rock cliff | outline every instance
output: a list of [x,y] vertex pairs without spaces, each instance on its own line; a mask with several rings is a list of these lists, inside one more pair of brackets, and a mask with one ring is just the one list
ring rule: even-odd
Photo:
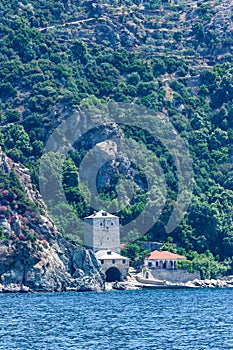
[[31,182],[29,170],[20,164],[15,163],[1,151],[0,158],[1,175],[0,196],[0,292],[55,291],[95,291],[104,289],[103,277],[100,271],[98,263],[93,253],[82,247],[77,247],[72,243],[61,236],[53,222],[46,211],[46,207],[42,200],[38,191],[34,190]]
[[41,292],[84,291],[99,291],[105,288],[104,286],[98,263],[93,253],[83,248],[76,248],[64,239],[60,238],[46,243],[42,243],[38,241],[34,243],[30,242],[17,242],[7,241],[0,243],[0,292],[26,292],[30,291]]

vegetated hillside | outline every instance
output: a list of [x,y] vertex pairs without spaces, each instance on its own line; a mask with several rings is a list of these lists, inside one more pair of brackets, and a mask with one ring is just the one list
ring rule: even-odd
[[[61,121],[83,106],[90,106],[98,102],[114,101],[141,104],[155,111],[165,113],[181,136],[187,139],[193,160],[195,179],[193,198],[187,214],[177,229],[169,236],[188,252],[195,251],[201,254],[209,250],[221,260],[233,257],[233,231],[232,224],[233,192],[232,149],[233,127],[233,83],[232,52],[233,34],[231,1],[123,1],[83,1],[65,0],[9,1],[3,0],[0,5],[0,120],[1,124],[0,137],[4,151],[15,161],[24,163],[30,168],[35,186],[38,182],[38,162],[48,137]],[[174,166],[162,146],[141,131],[128,129],[124,130],[125,137],[133,137],[146,143],[147,147],[159,156],[166,176],[168,196],[162,215],[148,234],[149,240],[168,241],[165,227],[173,208],[177,195],[177,180]],[[78,189],[78,167],[83,156],[83,150],[78,148],[64,164],[64,189],[74,211],[82,218],[92,210],[82,197]],[[136,216],[146,202],[146,187],[142,186],[129,203],[124,205],[119,214],[123,224]],[[122,175],[121,169],[115,169],[115,178],[100,189],[104,197],[114,198],[115,179]],[[68,173],[73,173],[70,181]]]

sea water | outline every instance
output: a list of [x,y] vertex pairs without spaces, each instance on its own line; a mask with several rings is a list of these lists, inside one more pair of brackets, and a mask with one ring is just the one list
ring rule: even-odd
[[193,290],[154,290],[130,291],[71,293],[12,294],[0,294],[0,349],[9,350],[13,349],[26,350],[52,350],[65,349],[69,350],[94,349],[100,350],[149,349],[160,350],[179,349],[196,350],[233,349],[233,289],[197,289]]

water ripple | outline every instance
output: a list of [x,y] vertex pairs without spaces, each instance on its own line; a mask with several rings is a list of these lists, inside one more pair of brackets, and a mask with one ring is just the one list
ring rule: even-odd
[[224,350],[233,349],[233,314],[232,310],[233,290],[227,289],[219,289],[215,290],[162,290],[96,293],[70,293],[38,294],[0,294],[0,350],[58,350],[62,349],[73,350],[145,350],[168,350],[172,349],[179,350]]

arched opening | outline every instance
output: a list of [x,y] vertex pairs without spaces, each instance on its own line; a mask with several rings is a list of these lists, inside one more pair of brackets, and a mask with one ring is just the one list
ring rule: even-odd
[[116,267],[112,267],[108,269],[105,274],[106,274],[106,282],[110,282],[121,281],[121,272]]

